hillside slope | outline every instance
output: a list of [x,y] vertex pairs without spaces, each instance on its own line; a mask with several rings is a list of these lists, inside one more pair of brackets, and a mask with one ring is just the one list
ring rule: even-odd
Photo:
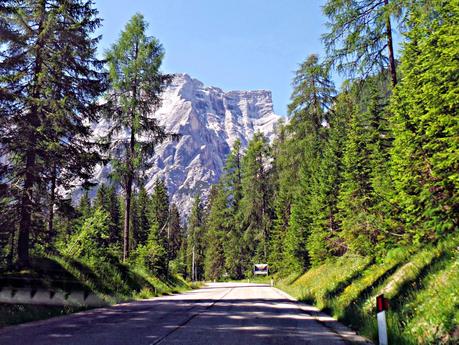
[[459,259],[458,239],[443,242],[436,246],[430,246],[419,250],[404,248],[393,249],[383,258],[378,259],[347,255],[313,268],[303,274],[280,279],[278,286],[302,301],[314,304],[319,308],[331,313],[335,317],[374,341],[378,340],[375,306],[376,296],[383,293],[390,301],[390,309],[388,313],[388,321],[389,343],[398,345],[431,344],[456,344],[459,340]]

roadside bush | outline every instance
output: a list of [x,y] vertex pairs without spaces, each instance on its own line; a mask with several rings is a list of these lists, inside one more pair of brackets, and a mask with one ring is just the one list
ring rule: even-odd
[[137,267],[144,268],[153,275],[157,275],[163,277],[167,275],[167,253],[164,247],[159,244],[155,239],[149,239],[145,245],[139,245],[136,249],[132,256],[132,260]]
[[62,255],[69,257],[83,259],[84,261],[92,266],[101,263],[114,260],[116,251],[109,243],[110,234],[109,227],[109,214],[104,210],[99,208],[95,210],[93,214],[87,218],[85,220],[81,227],[80,231],[75,232],[70,238],[68,243],[63,243],[60,245]]

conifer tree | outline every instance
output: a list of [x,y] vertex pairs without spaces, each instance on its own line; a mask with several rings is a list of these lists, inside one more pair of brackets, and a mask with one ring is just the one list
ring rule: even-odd
[[335,91],[334,86],[329,76],[329,70],[324,65],[319,63],[318,55],[310,55],[297,71],[293,84],[292,101],[289,105],[289,115],[291,119],[289,126],[292,141],[289,159],[301,163],[294,167],[293,176],[297,176],[297,187],[294,191],[292,198],[290,215],[287,230],[284,237],[284,263],[292,271],[302,271],[309,260],[306,248],[306,242],[311,230],[312,216],[311,203],[313,198],[311,186],[313,180],[317,178],[316,174],[322,157],[322,153],[327,134],[326,128],[332,119],[330,110],[334,97]]
[[341,72],[346,72],[352,76],[357,73],[364,77],[368,76],[372,73],[379,73],[388,67],[393,87],[397,84],[396,65],[393,40],[393,19],[403,20],[403,7],[404,1],[398,0],[361,0],[357,1],[341,0],[328,0],[323,9],[324,14],[328,17],[329,21],[327,24],[331,31],[322,36],[327,51],[328,61]]
[[168,225],[168,257],[169,261],[176,259],[179,253],[180,249],[182,245],[183,237],[183,232],[181,224],[180,215],[176,204],[172,203],[170,209],[170,215]]
[[[90,130],[86,120],[95,120],[98,108],[96,99],[105,89],[104,74],[100,72],[102,63],[95,58],[98,37],[92,37],[92,33],[99,27],[100,21],[91,1],[73,0],[66,1],[44,0],[29,2],[6,0],[0,4],[2,34],[0,38],[0,105],[1,112],[0,125],[2,134],[0,139],[1,155],[8,157],[8,162],[13,165],[11,176],[21,188],[19,219],[18,260],[21,266],[28,265],[29,249],[29,237],[32,226],[32,213],[39,208],[37,191],[40,185],[50,182],[51,201],[49,207],[54,208],[56,182],[64,185],[77,177],[87,179],[91,174],[96,157],[88,149]],[[51,227],[53,212],[49,212]]]
[[348,86],[344,86],[333,107],[334,116],[330,121],[327,131],[326,141],[324,143],[323,154],[310,186],[313,197],[309,206],[311,211],[311,220],[310,233],[307,239],[307,246],[308,256],[312,265],[316,265],[335,255],[341,255],[346,252],[347,248],[339,236],[340,225],[337,217],[338,211],[337,207],[340,184],[342,180],[343,168],[342,156],[348,130],[348,125],[349,119],[354,112],[355,104],[353,95]]
[[[129,234],[131,214],[131,201],[134,183],[141,170],[145,169],[146,159],[153,154],[156,145],[167,138],[168,134],[155,118],[149,116],[160,103],[160,95],[171,76],[160,73],[160,69],[164,53],[162,46],[156,38],[146,36],[147,24],[141,14],[135,14],[127,24],[119,39],[107,53],[107,57],[110,73],[111,89],[107,96],[109,110],[106,114],[111,126],[107,136],[110,149],[121,148],[123,156],[113,158],[113,167],[120,178],[122,187],[125,195],[123,243],[123,259],[126,260],[129,255]],[[115,139],[115,134],[127,132],[127,137]]]
[[375,86],[375,78],[367,81],[365,88],[369,92],[359,96],[364,99],[361,109],[357,109],[352,115],[349,122],[349,128],[343,156],[343,162],[344,168],[338,204],[342,235],[348,247],[354,252],[365,254],[369,254],[375,251],[375,246],[384,229],[382,219],[378,210],[378,198],[373,179],[381,161],[377,155],[384,154],[375,148],[389,145],[382,145],[381,142],[391,140],[388,135],[383,136],[381,129],[388,116],[385,107],[386,100],[380,96],[381,91]]
[[121,214],[119,197],[116,191],[116,187],[112,184],[108,190],[108,208],[107,210],[109,214],[110,220],[109,228],[110,234],[110,243],[120,248],[121,242]]
[[97,208],[103,209],[108,212],[109,206],[108,208],[109,204],[108,196],[109,190],[106,184],[102,183],[98,185],[98,187],[94,201],[94,207]]
[[240,211],[242,195],[242,150],[240,140],[236,140],[225,164],[224,173],[222,180],[223,188],[228,204],[228,216],[230,220],[227,225],[228,229],[226,239],[224,243],[225,259],[225,266],[227,271],[230,276],[236,279],[242,279],[245,265],[243,255],[241,213]]
[[224,242],[228,233],[228,212],[226,195],[223,190],[222,186],[217,184],[212,186],[212,191],[210,192],[209,205],[209,211],[205,221],[205,226],[207,230],[206,237],[205,267],[205,279],[214,280],[221,278],[225,270],[225,261]]
[[258,261],[267,262],[271,222],[273,214],[272,205],[272,197],[271,162],[271,158],[269,145],[265,137],[261,133],[257,132],[249,143],[245,154],[243,158],[242,171],[242,188],[243,196],[241,200],[241,215],[244,232],[242,241],[244,250],[243,255],[245,258],[245,268],[250,269],[249,264]]
[[89,192],[86,190],[80,199],[79,203],[78,210],[82,217],[82,218],[86,218],[87,217],[91,214],[92,210],[92,208],[91,201],[89,196]]
[[402,80],[395,90],[390,106],[393,112],[392,125],[394,129],[394,145],[392,153],[392,174],[397,193],[395,200],[402,210],[401,216],[406,226],[406,240],[418,242],[435,240],[448,233],[457,231],[459,224],[459,146],[457,138],[459,131],[458,119],[459,105],[457,72],[459,68],[458,56],[459,52],[459,1],[433,1],[429,9],[415,8],[410,17],[409,23],[410,30],[407,35],[408,40],[403,49],[401,64]]
[[146,190],[144,186],[142,186],[139,191],[137,195],[137,207],[136,209],[138,221],[138,227],[134,233],[135,245],[144,244],[146,243],[148,238],[151,227],[150,217],[151,199]]
[[150,227],[149,229],[148,238],[147,251],[155,255],[155,270],[164,275],[168,273],[169,256],[168,251],[168,225],[170,216],[169,213],[169,196],[163,179],[157,179],[155,183],[149,204],[149,212],[148,223]]

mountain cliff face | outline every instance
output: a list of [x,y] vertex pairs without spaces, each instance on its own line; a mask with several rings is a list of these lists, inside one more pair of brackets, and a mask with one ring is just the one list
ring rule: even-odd
[[[280,117],[273,112],[271,92],[266,90],[225,92],[218,88],[205,86],[199,81],[185,74],[177,74],[162,96],[163,101],[160,108],[153,114],[168,131],[181,134],[181,139],[175,142],[168,141],[157,147],[156,152],[152,160],[153,166],[146,172],[147,182],[146,187],[148,191],[152,189],[157,178],[164,178],[173,202],[176,203],[182,215],[188,214],[192,204],[194,196],[199,193],[206,196],[211,184],[216,183],[222,173],[226,158],[236,140],[240,139],[244,148],[255,132],[259,131],[272,139],[274,126]],[[110,170],[110,165],[97,170],[96,178],[101,181],[105,180]],[[101,122],[95,126],[95,133],[103,133],[107,123]]]

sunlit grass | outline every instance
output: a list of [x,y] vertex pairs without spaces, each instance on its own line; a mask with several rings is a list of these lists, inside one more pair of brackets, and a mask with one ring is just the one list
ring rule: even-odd
[[320,309],[325,310],[360,333],[377,342],[378,336],[375,309],[375,299],[377,295],[383,294],[390,299],[390,309],[387,314],[389,339],[391,344],[403,345],[426,344],[459,344],[459,265],[457,241],[452,237],[437,245],[420,248],[400,248],[390,251],[387,256],[379,260],[354,256],[345,256],[310,269],[292,282],[286,278],[279,280],[277,286],[298,299],[316,306]]

